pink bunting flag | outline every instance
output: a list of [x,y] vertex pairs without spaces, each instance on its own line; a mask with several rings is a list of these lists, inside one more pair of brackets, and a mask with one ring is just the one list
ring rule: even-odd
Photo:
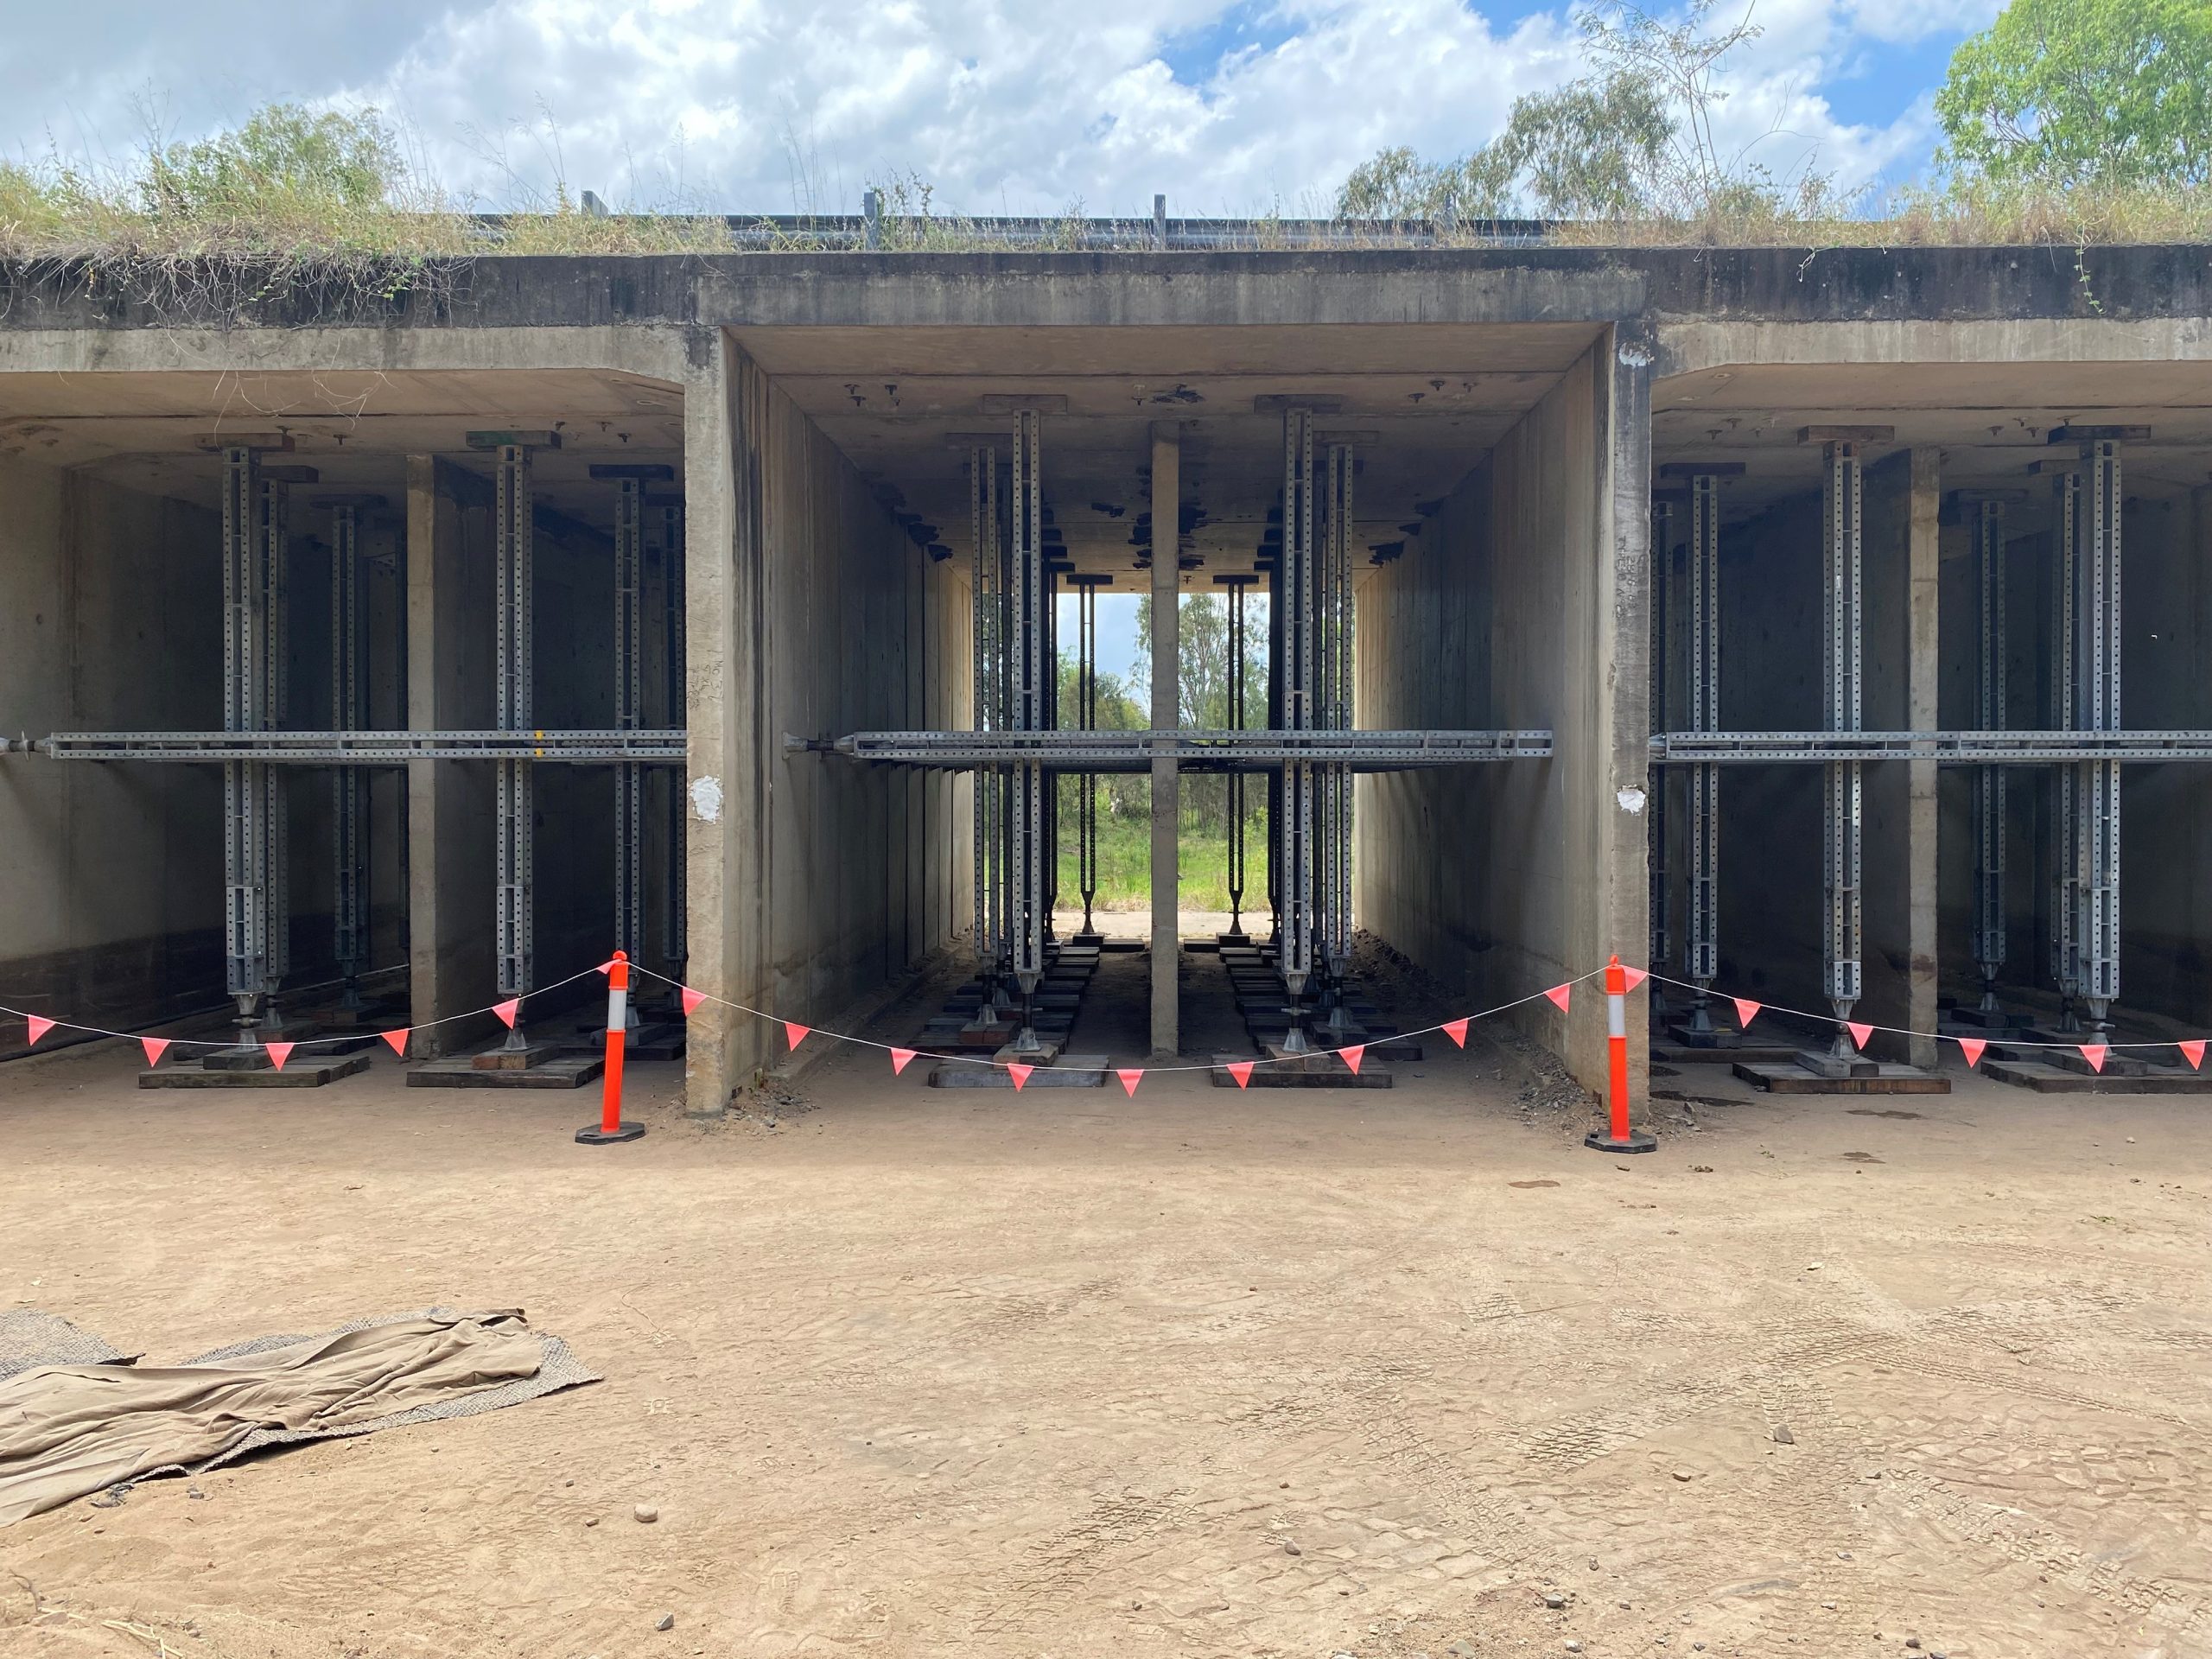
[[411,1029],[404,1027],[380,1033],[381,1038],[391,1049],[395,1055],[402,1058],[405,1058]]
[[1563,1013],[1569,1010],[1572,986],[1571,981],[1545,990],[1542,995],[1550,1001]]
[[29,1033],[28,1043],[34,1046],[57,1023],[52,1020],[33,1014],[26,1014]]
[[2193,1069],[2201,1069],[2207,1046],[2206,1041],[2202,1039],[2180,1041],[2177,1046],[2189,1060]]
[[1970,1069],[1977,1065],[1986,1046],[1986,1039],[1961,1038],[1957,1039]]
[[270,1042],[264,1045],[275,1070],[281,1071],[296,1045],[291,1042]]
[[1871,1023],[1866,1023],[1846,1021],[1847,1027],[1851,1034],[1855,1047],[1863,1052],[1875,1028]]
[[171,1039],[143,1035],[140,1039],[149,1067],[158,1065]]
[[1625,990],[1633,991],[1649,976],[1648,970],[1637,968],[1624,966],[1624,973],[1625,976]]
[[611,975],[612,969],[614,964],[613,959],[609,959],[598,964],[595,970],[603,975]]
[[509,1028],[512,1029],[516,1027],[518,1017],[521,998],[513,998],[495,1005],[491,1011]]
[[2094,1072],[2101,1074],[2109,1050],[2109,1046],[2103,1043],[2079,1044],[2080,1051]]
[[1007,1063],[1007,1067],[1014,1090],[1018,1092],[1022,1090],[1034,1068],[1030,1065],[1020,1063]]
[[1248,1088],[1255,1063],[1250,1061],[1228,1063],[1226,1067],[1240,1090]]
[[1465,1048],[1470,1020],[1464,1018],[1446,1022],[1441,1027],[1460,1048]]
[[908,1064],[916,1057],[917,1051],[893,1046],[889,1052],[895,1076],[901,1075]]
[[784,1021],[789,1050],[795,1050],[813,1028],[792,1021]]
[[1344,1047],[1337,1051],[1344,1060],[1352,1074],[1356,1076],[1359,1072],[1365,1045],[1357,1045]]
[[688,986],[682,986],[680,989],[680,1000],[683,1014],[686,1018],[690,1017],[705,999],[703,994]]
[[1144,1073],[1142,1068],[1134,1069],[1117,1069],[1116,1075],[1124,1087],[1127,1095],[1133,1097]]
[[1757,1001],[1741,998],[1731,998],[1738,1014],[1739,1032],[1747,1027],[1763,1007],[1762,1003]]

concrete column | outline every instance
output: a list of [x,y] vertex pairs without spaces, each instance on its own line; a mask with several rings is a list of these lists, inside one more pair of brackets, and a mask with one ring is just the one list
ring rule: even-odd
[[[711,996],[747,1002],[760,977],[751,968],[763,944],[760,883],[760,792],[753,778],[759,656],[753,634],[761,560],[757,480],[744,447],[743,378],[738,352],[720,329],[701,329],[691,346],[685,388],[687,794],[685,804],[690,983]],[[689,1021],[684,1109],[694,1116],[717,1117],[756,1065],[758,1045],[747,1017],[710,1001]]]
[[[1910,450],[1908,543],[1907,709],[1909,729],[1926,732],[1939,728],[1939,517],[1941,503],[1941,451],[1932,446]],[[1933,759],[1908,761],[1907,855],[1909,1028],[1916,1032],[1934,1032],[1937,1022],[1938,969],[1938,767]],[[1930,1069],[1937,1065],[1937,1044],[1932,1036],[1909,1039],[1909,1064]]]
[[[1152,604],[1152,727],[1158,731],[1179,727],[1179,424],[1157,422],[1151,429]],[[1151,915],[1152,918],[1152,1048],[1154,1058],[1173,1058],[1179,1051],[1179,791],[1177,762],[1156,757],[1152,765]]]
[[[493,575],[489,518],[480,481],[430,454],[407,457],[407,721],[411,730],[483,729],[493,725]],[[407,766],[410,1021],[421,1027],[493,1001],[495,977],[492,764],[416,760]],[[411,1043],[414,1058],[431,1058],[475,1045],[488,1034],[488,1020],[480,1028],[460,1023],[418,1032]]]
[[[1586,645],[1566,666],[1580,684],[1562,688],[1562,708],[1588,700],[1592,758],[1604,756],[1604,782],[1592,802],[1590,842],[1573,835],[1572,845],[1591,847],[1586,872],[1567,871],[1569,890],[1586,879],[1592,893],[1591,934],[1571,940],[1567,961],[1596,964],[1613,953],[1636,965],[1649,953],[1649,849],[1646,818],[1649,766],[1651,386],[1654,348],[1647,324],[1617,324],[1599,343],[1593,373],[1594,523],[1590,550],[1598,565],[1597,579],[1577,607],[1589,619]],[[1566,1058],[1579,1079],[1600,1093],[1608,1060],[1604,997],[1574,997]],[[1640,1120],[1649,1087],[1649,998],[1637,994],[1626,999],[1630,1091]],[[1572,757],[1579,746],[1564,732],[1560,754]]]

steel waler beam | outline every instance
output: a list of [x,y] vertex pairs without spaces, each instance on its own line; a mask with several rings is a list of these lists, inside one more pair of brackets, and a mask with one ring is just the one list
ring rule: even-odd
[[[370,868],[366,814],[369,774],[359,766],[340,765],[334,770],[334,954],[343,986],[337,1007],[356,1013],[364,1007],[359,983],[370,956]],[[357,511],[350,502],[332,507],[331,579],[333,727],[341,732],[365,729],[368,719],[365,663],[366,609],[363,567],[359,555]]]
[[[1982,985],[1978,1013],[1993,1019],[2001,1014],[1995,987],[2007,955],[2007,922],[2005,894],[2007,787],[2005,767],[1986,765],[1977,768],[1974,813],[1976,861],[1973,934],[1974,955]],[[1975,538],[1979,632],[1978,718],[1983,730],[2004,729],[2007,723],[2007,611],[2005,571],[2005,506],[2001,501],[1986,499],[1975,503]]]
[[[1853,443],[1831,441],[1824,448],[1825,676],[1829,730],[1856,731],[1862,726],[1862,485],[1860,464]],[[1862,763],[1850,759],[1824,765],[1824,894],[1827,912],[1823,955],[1826,988],[1838,1026],[1832,1053],[1847,1062],[1856,1051],[1844,1027],[1861,994]]]
[[[524,445],[499,445],[496,456],[495,544],[496,719],[500,729],[518,732],[529,730],[532,714],[533,506],[530,450]],[[501,999],[518,999],[534,988],[534,768],[526,762],[510,760],[498,763],[496,798],[496,913],[498,988]],[[528,1049],[518,1017],[503,1045],[516,1051]]]

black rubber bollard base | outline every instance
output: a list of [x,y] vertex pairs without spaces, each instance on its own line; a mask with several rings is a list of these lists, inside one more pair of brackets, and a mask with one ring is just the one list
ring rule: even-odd
[[636,1122],[623,1120],[613,1133],[605,1132],[597,1123],[578,1130],[575,1138],[578,1143],[588,1145],[607,1145],[635,1141],[645,1134],[645,1126]]
[[1586,1147],[1615,1154],[1639,1154],[1655,1152],[1656,1146],[1656,1138],[1648,1133],[1631,1130],[1629,1135],[1622,1139],[1616,1139],[1608,1133],[1595,1131],[1586,1134],[1584,1143]]

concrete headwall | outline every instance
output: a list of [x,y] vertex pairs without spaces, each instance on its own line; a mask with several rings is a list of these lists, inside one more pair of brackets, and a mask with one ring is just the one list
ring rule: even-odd
[[[1617,746],[1624,729],[1642,741],[1646,703],[1644,553],[1640,512],[1625,550],[1614,500],[1617,376],[1611,340],[1588,352],[1450,495],[1417,546],[1366,584],[1358,616],[1359,724],[1370,728],[1550,728],[1554,759],[1370,776],[1359,789],[1357,911],[1360,921],[1478,1006],[1518,998],[1600,966],[1613,951],[1639,962],[1643,949],[1641,792],[1624,798]],[[1591,1088],[1602,1087],[1605,1068],[1604,999],[1593,981],[1563,1016],[1540,1001],[1516,1014]]]
[[[223,984],[221,772],[211,766],[55,764],[35,755],[0,760],[0,1002],[60,1018],[124,1029],[220,1001]],[[220,596],[218,523],[209,512],[16,460],[0,461],[0,702],[23,732],[208,728],[220,725]],[[0,1025],[0,1054],[19,1050],[25,1033],[21,1021]]]

